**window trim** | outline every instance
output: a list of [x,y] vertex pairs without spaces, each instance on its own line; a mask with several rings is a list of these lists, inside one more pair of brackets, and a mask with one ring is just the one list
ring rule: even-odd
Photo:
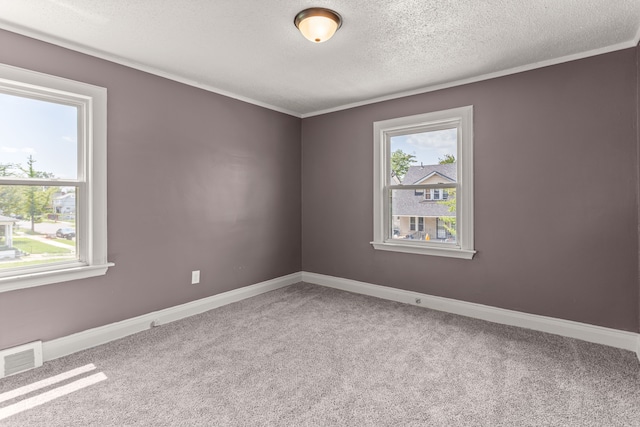
[[[379,250],[467,259],[472,259],[476,252],[474,248],[473,161],[473,105],[374,122],[373,127],[374,136],[373,229],[373,239],[371,243],[375,250]],[[416,132],[426,132],[454,127],[458,127],[457,154],[457,198],[456,214],[457,244],[448,244],[428,242],[400,241],[389,234],[391,216],[389,190],[389,142],[391,137]]]
[[[88,84],[12,66],[0,64],[0,88],[18,94],[23,93],[43,99],[65,99],[84,109],[84,123],[79,123],[80,130],[84,135],[84,144],[79,144],[78,156],[83,159],[84,168],[79,173],[78,180],[68,180],[69,186],[86,186],[84,194],[79,203],[83,204],[76,215],[79,221],[76,227],[83,238],[78,243],[79,261],[63,263],[18,270],[13,274],[0,277],[0,293],[20,289],[92,277],[106,274],[107,269],[115,264],[107,261],[107,110],[107,89]],[[13,184],[21,184],[21,179],[5,179]],[[57,185],[66,185],[66,180],[56,180]],[[30,179],[27,183],[32,184],[38,180]]]

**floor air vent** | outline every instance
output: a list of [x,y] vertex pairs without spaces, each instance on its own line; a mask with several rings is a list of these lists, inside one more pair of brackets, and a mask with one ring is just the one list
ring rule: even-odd
[[32,369],[41,366],[43,362],[42,355],[42,341],[37,341],[31,343],[7,349],[0,351],[0,378],[5,377]]

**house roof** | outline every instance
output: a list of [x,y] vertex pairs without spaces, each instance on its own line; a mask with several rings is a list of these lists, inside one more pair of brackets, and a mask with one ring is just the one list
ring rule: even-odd
[[17,220],[14,218],[0,215],[0,223],[4,224],[9,223],[15,223]]
[[457,179],[457,163],[450,163],[449,164],[423,165],[410,166],[402,181],[403,184],[408,185],[413,185],[418,184],[427,177],[437,174],[450,181],[455,182]]
[[[415,190],[398,190],[393,192],[392,215],[399,216],[414,216],[433,217],[450,216],[455,215],[455,212],[450,212],[449,207],[440,201],[432,200],[425,200],[424,195],[419,193],[417,196]],[[411,166],[403,178],[402,183],[406,185],[416,185],[425,179],[436,174],[444,179],[442,182],[455,182],[457,175],[457,168],[455,163],[450,164],[426,165]]]
[[432,217],[451,216],[455,215],[455,212],[450,212],[448,206],[439,201],[424,200],[424,195],[415,195],[414,190],[404,190],[400,191],[395,191],[393,197],[393,206],[392,215],[397,216],[413,216]]

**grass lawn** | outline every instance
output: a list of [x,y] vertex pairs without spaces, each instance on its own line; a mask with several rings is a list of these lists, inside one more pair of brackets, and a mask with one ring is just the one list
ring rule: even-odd
[[73,240],[64,239],[58,238],[54,238],[56,239],[52,239],[52,241],[68,245],[72,247],[75,247],[75,241]]
[[13,242],[13,247],[17,248],[24,252],[32,254],[42,254],[46,253],[51,254],[64,254],[69,253],[72,251],[71,247],[68,249],[50,245],[43,242],[27,238],[22,237],[14,237]]

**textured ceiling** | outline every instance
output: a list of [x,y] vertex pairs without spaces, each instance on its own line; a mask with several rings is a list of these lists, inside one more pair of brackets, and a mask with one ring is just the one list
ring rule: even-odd
[[[408,93],[414,93],[493,75],[497,75],[632,46],[638,42],[640,23],[640,0],[373,0],[329,1],[271,0],[0,0],[0,27],[118,62],[237,98],[302,117]],[[344,19],[343,27],[327,43],[313,44],[302,37],[292,23],[297,12],[311,6],[327,7],[338,11]]]

